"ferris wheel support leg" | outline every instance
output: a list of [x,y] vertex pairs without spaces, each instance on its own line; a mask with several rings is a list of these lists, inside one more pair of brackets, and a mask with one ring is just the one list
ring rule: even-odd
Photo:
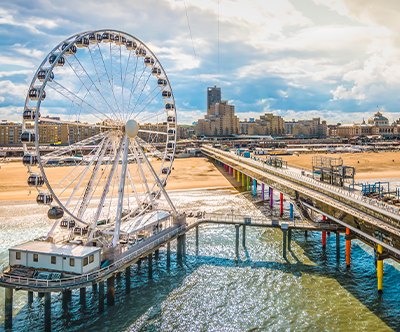
[[122,214],[123,202],[123,198],[124,192],[125,182],[127,167],[127,160],[129,148],[129,140],[128,136],[125,135],[125,142],[122,163],[121,168],[121,172],[120,183],[118,191],[119,195],[118,196],[118,201],[116,219],[113,242],[113,247],[116,247],[117,243],[119,239],[121,219]]
[[158,184],[164,196],[172,210],[173,215],[176,216],[177,214],[177,212],[173,204],[165,190],[164,186],[161,183],[153,168],[150,163],[140,145],[137,140],[137,138],[135,138],[136,143],[138,148],[140,152],[143,156],[146,164],[151,172],[155,180]]

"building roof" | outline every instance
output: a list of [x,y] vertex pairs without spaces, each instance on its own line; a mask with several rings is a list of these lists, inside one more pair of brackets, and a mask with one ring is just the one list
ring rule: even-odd
[[378,110],[378,112],[374,114],[374,116],[369,119],[369,122],[382,121],[388,121],[388,119],[382,115],[382,112],[381,114]]
[[18,251],[23,251],[35,253],[48,254],[56,255],[60,256],[79,257],[85,257],[96,252],[101,251],[101,248],[97,247],[91,247],[79,245],[61,244],[56,244],[48,242],[42,241],[34,241],[30,242],[15,246],[16,247],[9,248],[9,250]]

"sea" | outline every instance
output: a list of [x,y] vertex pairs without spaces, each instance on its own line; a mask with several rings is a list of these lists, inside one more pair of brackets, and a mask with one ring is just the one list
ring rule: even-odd
[[[337,261],[335,233],[328,236],[325,250],[321,244],[321,233],[315,232],[293,231],[292,246],[285,260],[282,255],[282,234],[281,230],[246,227],[246,248],[241,247],[239,260],[235,259],[235,226],[208,224],[199,227],[199,248],[196,252],[195,230],[188,232],[186,240],[187,255],[182,264],[176,262],[176,242],[171,243],[171,267],[167,270],[165,250],[160,250],[160,258],[153,261],[153,280],[148,279],[147,260],[143,261],[140,267],[134,264],[131,268],[131,294],[125,294],[125,276],[115,286],[115,306],[105,308],[104,313],[98,314],[98,293],[87,287],[85,305],[79,304],[79,290],[72,291],[72,299],[67,308],[63,308],[61,293],[53,293],[51,298],[52,326],[54,331],[213,331],[400,331],[400,265],[387,259],[384,264],[384,294],[378,294],[376,272],[372,249],[357,240],[352,241],[351,268],[345,268],[345,241],[342,235],[340,240],[341,258]],[[216,188],[204,190],[174,191],[168,193],[179,211],[194,212],[203,211],[237,215],[279,217],[278,196],[274,198],[276,207],[271,209],[268,202],[254,204],[260,197],[254,197],[248,192],[239,192],[232,188]],[[45,235],[52,225],[46,216],[47,208],[33,204],[17,203],[0,206],[0,264],[7,264],[9,248]],[[26,291],[15,291],[13,306],[13,331],[44,331],[44,301],[35,295],[33,305],[28,305]],[[4,290],[0,289],[0,330],[4,330]],[[160,201],[160,207],[166,206],[166,202]],[[283,212],[288,216],[288,205]]]

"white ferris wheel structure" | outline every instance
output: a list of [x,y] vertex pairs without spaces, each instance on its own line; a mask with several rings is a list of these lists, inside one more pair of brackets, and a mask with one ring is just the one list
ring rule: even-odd
[[[130,222],[136,218],[158,210],[158,200],[162,195],[169,207],[167,213],[174,216],[176,211],[164,188],[174,160],[177,137],[177,120],[175,102],[170,82],[161,64],[153,52],[140,40],[125,32],[110,29],[83,32],[72,36],[59,43],[44,59],[37,70],[30,85],[24,108],[21,140],[24,152],[23,162],[29,171],[28,185],[37,189],[37,203],[49,205],[48,218],[56,220],[46,238],[50,240],[73,239],[75,233],[89,243],[100,234],[108,239],[108,244],[115,247],[124,235],[121,226]],[[50,152],[45,150],[42,143],[46,142],[51,134],[66,138],[67,144],[53,145]],[[59,133],[50,133],[50,127]]]

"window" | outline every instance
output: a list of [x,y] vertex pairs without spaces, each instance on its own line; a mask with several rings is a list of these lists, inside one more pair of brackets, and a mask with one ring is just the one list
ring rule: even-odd
[[88,257],[87,257],[83,259],[83,266],[89,265],[88,264]]
[[16,252],[16,259],[19,260],[21,259],[21,252]]
[[89,263],[92,263],[94,260],[94,255],[93,254],[89,256]]
[[56,264],[56,256],[51,256],[51,264]]
[[70,266],[75,266],[75,262],[74,258],[70,258]]
[[38,254],[33,254],[33,260],[34,262],[38,262]]

